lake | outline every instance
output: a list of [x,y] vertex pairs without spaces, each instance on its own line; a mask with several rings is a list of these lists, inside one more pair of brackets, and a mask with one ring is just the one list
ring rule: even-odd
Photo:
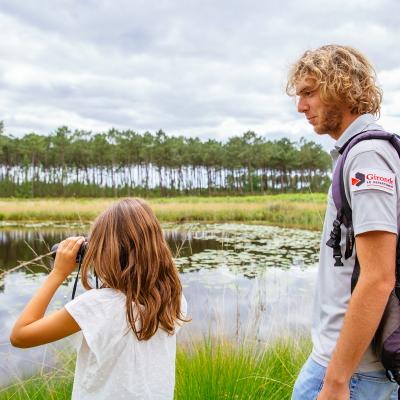
[[[267,343],[277,337],[302,335],[310,331],[311,310],[320,238],[319,232],[256,225],[234,224],[195,224],[163,224],[166,239],[175,257],[180,274],[192,321],[181,331],[179,341],[191,340],[209,335],[220,335]],[[0,280],[0,387],[13,379],[28,375],[40,369],[54,367],[57,362],[55,356],[59,348],[70,344],[69,338],[58,343],[25,350],[12,348],[9,342],[9,334],[17,316],[31,296],[45,278],[53,260],[48,256],[21,269],[14,269],[18,264],[49,252],[51,246],[66,237],[87,232],[88,226],[77,224],[60,225],[34,224],[18,227],[4,224],[0,232],[0,269],[8,271]],[[48,310],[60,308],[71,298],[74,275],[59,289]],[[78,295],[83,289],[78,285]]]

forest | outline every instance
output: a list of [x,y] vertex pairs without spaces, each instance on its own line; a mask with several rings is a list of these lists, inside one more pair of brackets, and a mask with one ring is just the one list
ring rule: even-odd
[[132,130],[111,129],[106,132],[95,133],[81,130],[71,130],[66,126],[60,127],[48,135],[28,133],[20,137],[5,134],[1,123],[0,140],[0,197],[94,197],[143,196],[147,197],[193,195],[227,195],[266,194],[304,191],[325,192],[330,184],[331,162],[329,156],[320,145],[303,138],[297,143],[286,138],[270,140],[251,131],[230,138],[224,142],[213,139],[203,140],[197,137],[169,136],[163,131],[139,133]]

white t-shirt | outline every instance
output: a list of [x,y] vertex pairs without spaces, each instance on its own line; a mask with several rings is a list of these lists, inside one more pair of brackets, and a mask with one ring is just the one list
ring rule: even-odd
[[[78,350],[75,374],[72,395],[72,400],[111,399],[115,400],[132,399],[173,399],[175,378],[176,334],[170,335],[160,328],[149,340],[145,341],[138,340],[127,322],[125,301],[126,297],[122,292],[108,288],[89,290],[64,306],[78,324],[83,334],[81,343]],[[182,295],[182,313],[186,316],[187,306],[186,299]]]

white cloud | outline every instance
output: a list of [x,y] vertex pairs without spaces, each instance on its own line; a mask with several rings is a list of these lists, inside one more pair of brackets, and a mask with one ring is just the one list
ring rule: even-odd
[[314,48],[326,43],[342,43],[357,47],[369,57],[376,67],[385,94],[381,121],[387,129],[398,130],[400,126],[400,53],[395,51],[400,35],[396,15],[400,14],[400,4],[395,0],[357,1],[340,0],[336,2],[315,0],[278,2],[242,1],[164,1],[156,2],[112,0],[78,2],[74,0],[55,3],[48,0],[19,2],[4,0],[0,6],[0,24],[2,28],[0,39],[0,83],[1,87],[0,112],[8,133],[19,135],[31,131],[49,133],[64,123],[74,129],[105,130],[111,127],[135,129],[140,132],[162,129],[170,134],[218,138],[222,140],[249,130],[274,138],[286,135],[297,141],[302,135],[327,145],[328,141],[315,135],[311,128],[295,110],[295,104],[284,94],[285,78],[289,65],[308,48]]

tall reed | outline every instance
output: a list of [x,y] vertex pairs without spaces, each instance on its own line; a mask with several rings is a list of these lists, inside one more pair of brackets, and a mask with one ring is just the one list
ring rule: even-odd
[[[289,194],[291,195],[199,198],[191,197],[155,199],[148,200],[160,221],[165,222],[180,222],[193,221],[216,222],[258,222],[287,227],[293,227],[318,230],[322,227],[325,208],[326,195],[322,194]],[[77,221],[90,222],[111,203],[111,199],[48,199],[18,200],[0,199],[0,220],[7,221],[56,221],[60,222]]]
[[[310,344],[308,339],[282,339],[269,345],[257,343],[244,343],[238,344],[235,340],[224,339],[206,338],[203,340],[179,344],[177,351],[175,400],[232,399],[255,399],[282,400],[289,399],[295,378],[310,351]],[[75,359],[74,355],[62,353],[58,369],[45,372],[24,380],[18,380],[6,388],[0,389],[0,400],[68,400],[71,396]]]

